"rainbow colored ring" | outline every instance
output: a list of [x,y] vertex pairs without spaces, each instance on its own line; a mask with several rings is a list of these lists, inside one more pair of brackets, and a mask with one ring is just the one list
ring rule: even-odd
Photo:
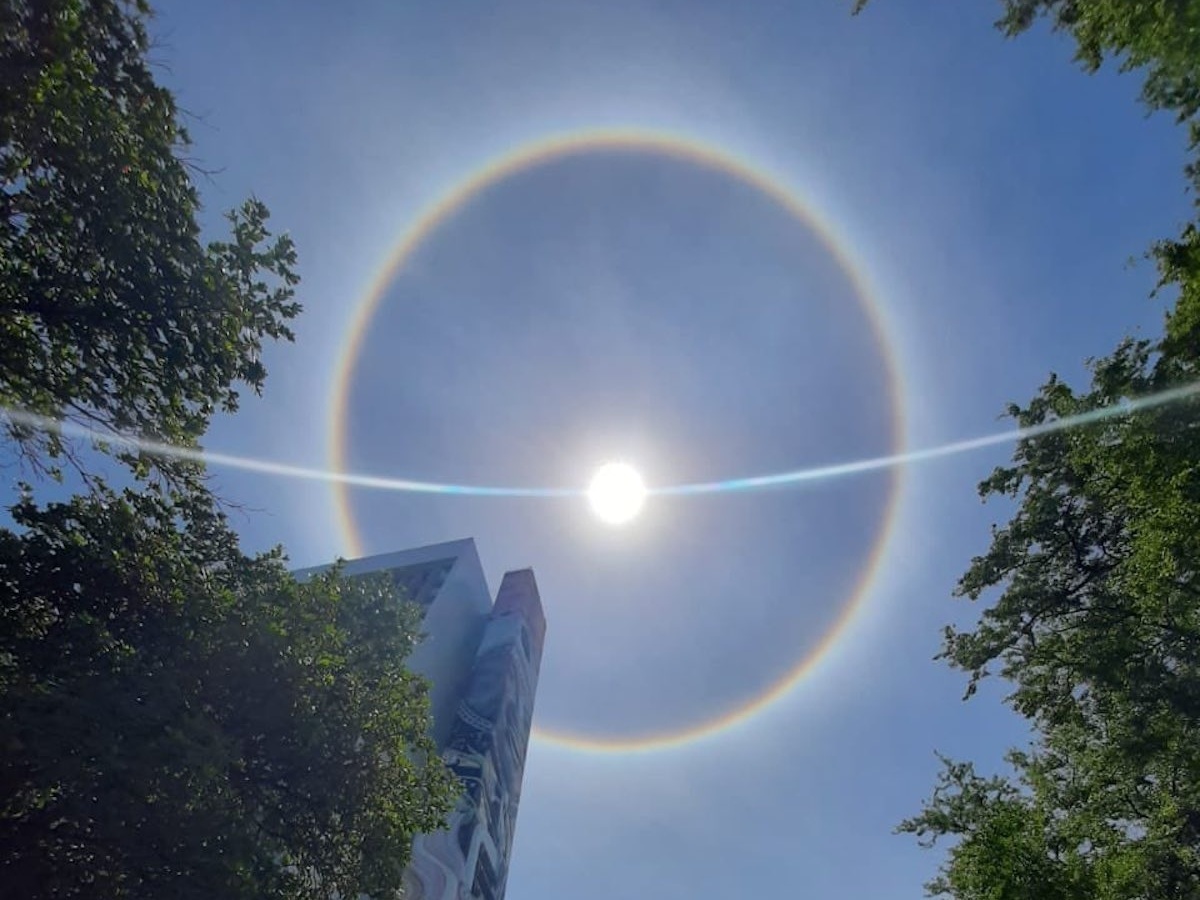
[[[899,455],[904,449],[904,396],[902,372],[886,326],[886,318],[862,268],[836,238],[830,226],[775,177],[734,156],[696,140],[665,133],[636,130],[603,130],[574,132],[542,138],[520,146],[482,165],[425,208],[403,233],[352,313],[337,356],[330,398],[328,456],[334,472],[346,472],[348,403],[353,372],[370,322],[390,286],[422,243],[480,194],[508,177],[566,157],[601,151],[651,154],[722,172],[762,192],[817,235],[850,282],[868,319],[887,370],[891,414],[892,452]],[[765,690],[751,699],[696,724],[677,729],[613,738],[555,730],[534,725],[535,739],[582,751],[609,753],[647,752],[680,746],[715,735],[752,718],[791,692],[817,665],[853,621],[871,590],[895,526],[903,484],[903,467],[892,471],[888,499],[871,551],[856,584],[840,614],[815,647]],[[332,486],[337,526],[351,558],[365,553],[350,505],[349,486],[335,481]],[[571,491],[529,491],[549,496],[574,495]]]

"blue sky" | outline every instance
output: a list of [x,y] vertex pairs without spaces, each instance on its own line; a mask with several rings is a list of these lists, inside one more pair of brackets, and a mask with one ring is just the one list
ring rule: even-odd
[[[922,447],[993,431],[1006,401],[1026,399],[1051,369],[1077,379],[1084,359],[1159,321],[1150,266],[1125,264],[1184,218],[1182,134],[1138,108],[1136,79],[1078,73],[1066,42],[1041,32],[1007,43],[990,27],[998,4],[879,0],[856,20],[845,3],[569,2],[301,4],[161,3],[155,55],[193,122],[196,158],[215,174],[200,185],[211,217],[256,192],[299,244],[304,311],[295,345],[272,348],[267,394],[211,429],[209,447],[309,466],[326,464],[330,380],[349,319],[397,238],[427,204],[504,151],[548,135],[588,128],[644,128],[695,138],[778,176],[828,223],[873,286],[902,375],[908,446]],[[581,154],[516,176],[478,197],[431,236],[386,294],[355,371],[349,420],[350,461],[356,469],[407,478],[580,486],[606,457],[628,457],[654,484],[749,475],[876,454],[888,448],[888,372],[852,285],[812,231],[730,176],[646,154]],[[942,623],[972,615],[949,591],[1004,509],[979,505],[973,485],[1008,453],[1005,447],[906,470],[897,521],[860,614],[797,689],[742,725],[684,747],[643,754],[590,754],[534,739],[529,758],[508,897],[917,897],[939,858],[890,832],[930,791],[937,751],[992,762],[1022,731],[991,689],[961,705],[962,679],[932,661]],[[371,553],[473,535],[493,586],[506,568],[535,567],[550,622],[537,713],[541,726],[609,736],[687,726],[748,699],[815,648],[862,574],[885,510],[889,477],[875,474],[797,490],[653,500],[640,520],[618,531],[594,522],[581,502],[353,493],[354,514]],[[220,471],[220,489],[249,508],[234,521],[251,549],[283,543],[298,566],[348,553],[327,486]]]

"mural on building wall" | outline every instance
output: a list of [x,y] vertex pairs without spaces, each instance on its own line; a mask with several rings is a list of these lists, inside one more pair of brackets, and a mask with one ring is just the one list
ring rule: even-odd
[[506,573],[483,632],[466,688],[443,757],[464,783],[464,794],[445,831],[417,838],[405,890],[408,900],[503,900],[545,633],[545,620],[532,570]]

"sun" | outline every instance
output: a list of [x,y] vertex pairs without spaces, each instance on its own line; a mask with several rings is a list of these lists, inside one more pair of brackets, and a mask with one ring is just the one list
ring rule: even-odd
[[610,524],[623,524],[635,518],[643,507],[647,493],[643,480],[637,471],[625,463],[614,462],[605,464],[597,470],[588,487],[587,496],[593,511],[600,519]]

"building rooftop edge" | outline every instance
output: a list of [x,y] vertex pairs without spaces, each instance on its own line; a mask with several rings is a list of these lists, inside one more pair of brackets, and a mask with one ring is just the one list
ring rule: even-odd
[[[480,571],[481,567],[474,539],[471,537],[345,560],[345,574],[357,574],[418,564],[444,558],[469,558]],[[293,570],[293,575],[298,578],[305,578],[332,568],[332,562]]]

